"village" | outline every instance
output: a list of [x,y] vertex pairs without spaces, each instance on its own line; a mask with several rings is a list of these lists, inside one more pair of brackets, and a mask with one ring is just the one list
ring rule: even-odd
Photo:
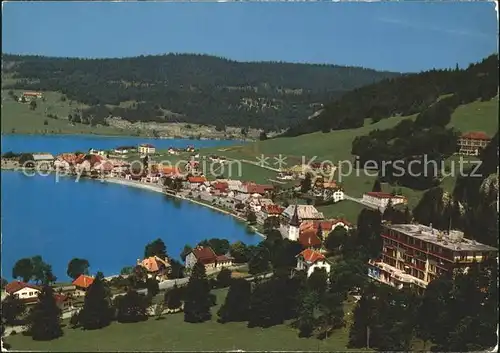
[[[91,149],[86,153],[64,153],[55,157],[48,153],[38,153],[17,155],[3,154],[2,168],[42,170],[121,183],[131,186],[147,186],[172,197],[198,203],[233,216],[245,223],[257,235],[265,239],[272,235],[299,245],[292,271],[303,271],[309,278],[316,269],[323,270],[329,275],[336,258],[335,254],[339,245],[330,238],[350,236],[356,227],[344,218],[327,219],[311,202],[311,198],[325,202],[338,203],[345,199],[344,188],[327,177],[332,168],[324,171],[321,164],[294,167],[279,173],[278,177],[291,182],[291,189],[283,190],[282,185],[260,184],[249,181],[218,178],[209,179],[201,168],[199,153],[191,146],[181,149],[169,148],[168,155],[189,154],[189,160],[183,165],[173,167],[155,162],[156,148],[149,144],[140,144],[137,148],[130,146],[117,147],[113,152]],[[422,292],[432,280],[458,266],[465,266],[473,261],[482,261],[495,256],[497,249],[464,238],[464,234],[458,231],[442,232],[428,226],[419,225],[407,218],[397,224],[384,221],[381,237],[383,238],[382,255],[376,259],[369,259],[367,276],[373,279],[399,289],[410,287]],[[181,272],[174,255],[156,253],[136,262],[129,270],[105,279],[113,289],[113,297],[125,295],[130,285],[129,276],[144,278],[144,287],[136,287],[141,294],[154,296],[159,292],[187,284],[190,272],[197,263],[202,263],[207,274],[214,278],[222,272],[230,270],[231,276],[242,276],[251,279],[256,275],[272,275],[270,268],[264,274],[247,270],[253,255],[236,259],[231,247],[216,252],[206,241],[204,244],[186,244]],[[84,295],[95,279],[87,273],[81,273],[72,283],[55,287],[55,300],[65,317],[70,317],[82,307]],[[28,306],[36,303],[41,286],[17,280],[2,286],[2,298],[11,296],[19,299]],[[366,193],[361,200],[365,206],[383,212],[387,209],[406,205],[405,196],[375,191]],[[123,158],[130,153],[137,153],[140,158],[139,167]],[[211,155],[207,158],[214,164],[229,163],[224,157]],[[155,315],[155,305],[152,300],[148,314]],[[148,280],[158,283],[151,288],[145,288]],[[298,200],[308,194],[307,203]],[[165,313],[180,311],[166,308]],[[7,333],[16,332],[12,327]]]

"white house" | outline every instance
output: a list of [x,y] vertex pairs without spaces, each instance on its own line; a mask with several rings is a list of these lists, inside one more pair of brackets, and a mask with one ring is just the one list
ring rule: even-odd
[[118,147],[113,151],[117,154],[126,154],[130,152],[130,149],[127,147]]
[[149,144],[140,144],[138,147],[138,151],[141,155],[145,155],[154,154],[156,151],[155,147],[153,145]]
[[393,195],[389,193],[381,192],[368,192],[363,195],[362,201],[373,205],[379,208],[386,208],[390,200],[393,206],[399,204],[407,204],[407,199],[403,196],[397,195]]
[[308,278],[316,269],[324,269],[328,275],[330,273],[331,265],[327,260],[323,254],[313,249],[306,249],[297,255],[297,265],[296,270],[305,270]]
[[5,290],[7,294],[15,297],[22,300],[32,300],[38,298],[39,293],[41,292],[41,288],[37,286],[27,283],[18,281],[14,281],[6,285]]

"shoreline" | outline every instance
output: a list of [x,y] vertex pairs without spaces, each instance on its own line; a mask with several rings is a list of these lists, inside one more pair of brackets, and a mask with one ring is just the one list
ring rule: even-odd
[[[126,186],[138,188],[151,191],[160,193],[170,197],[176,198],[176,199],[190,202],[201,206],[206,207],[226,215],[232,216],[234,219],[246,222],[246,219],[233,214],[233,213],[199,201],[181,196],[172,194],[167,194],[163,192],[163,187],[155,185],[150,185],[134,181],[129,180],[125,180],[117,178],[104,178],[103,181],[108,183]],[[266,237],[265,235],[256,230],[253,230],[254,233],[261,237],[265,239]],[[101,180],[100,178],[95,180]]]
[[[151,184],[147,184],[135,181],[130,180],[126,180],[119,178],[113,178],[99,178],[95,179],[91,178],[84,178],[87,180],[93,180],[98,181],[102,183],[105,182],[111,184],[120,185],[124,186],[137,188],[141,189],[155,192],[184,201],[190,202],[213,210],[218,212],[232,217],[237,220],[247,223],[247,220],[234,214],[230,212],[208,204],[193,199],[178,195],[164,193],[162,187],[157,185]],[[16,172],[21,170],[14,168],[7,168],[3,165],[1,169],[3,171],[11,171]],[[255,229],[254,228],[252,232],[264,239],[267,237],[264,234]]]
[[201,139],[199,139],[188,136],[183,137],[165,136],[156,137],[147,135],[140,135],[116,134],[116,135],[81,133],[47,133],[39,134],[41,133],[18,132],[13,133],[9,132],[2,132],[0,136],[17,136],[21,135],[36,136],[76,136],[95,137],[118,138],[136,138],[141,139],[164,140],[172,140],[176,139],[179,140],[202,141],[227,141],[250,142],[254,142],[258,140],[254,139],[227,139],[218,137],[216,138],[205,137]]

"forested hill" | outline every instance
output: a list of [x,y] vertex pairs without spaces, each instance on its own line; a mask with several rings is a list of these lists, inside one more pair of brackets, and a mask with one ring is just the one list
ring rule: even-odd
[[[247,126],[274,130],[286,128],[300,120],[304,120],[320,108],[322,103],[333,100],[350,90],[388,78],[398,77],[399,73],[383,72],[362,68],[327,65],[282,63],[278,62],[238,62],[207,55],[174,54],[115,59],[87,59],[22,56],[2,54],[2,73],[11,76],[18,81],[5,88],[63,92],[68,99],[84,103],[92,107],[85,113],[94,115],[93,122],[97,123],[109,115],[118,116],[131,121],[150,121],[167,122],[171,120],[214,125]],[[122,102],[132,103],[125,108],[116,107]]]
[[423,111],[436,101],[439,97],[449,94],[459,95],[462,104],[477,99],[489,100],[498,94],[498,58],[496,54],[488,57],[479,63],[470,65],[466,70],[433,70],[416,74],[408,74],[388,79],[356,89],[348,93],[326,105],[324,110],[315,118],[305,122],[299,122],[285,133],[285,136],[295,136],[320,131],[326,132],[334,130],[362,127],[366,119],[376,122],[384,118],[401,115],[402,116],[412,115]]

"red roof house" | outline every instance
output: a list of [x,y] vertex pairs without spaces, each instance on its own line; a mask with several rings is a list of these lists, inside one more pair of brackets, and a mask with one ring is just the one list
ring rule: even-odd
[[314,263],[320,260],[325,260],[325,256],[319,252],[315,250],[311,249],[305,249],[298,255],[296,256],[300,256],[308,263]]
[[85,290],[89,288],[92,284],[94,280],[94,278],[83,274],[76,279],[71,283],[79,289]]
[[7,293],[11,295],[25,288],[36,289],[34,290],[41,291],[41,287],[27,283],[19,281],[14,281],[10,283],[8,283],[5,287],[6,294]]
[[203,176],[192,176],[188,177],[188,182],[192,184],[197,184],[204,183],[208,180]]
[[317,236],[317,234],[316,230],[312,229],[307,229],[307,230],[300,232],[298,242],[305,248],[317,248],[321,247],[322,243],[321,239]]
[[477,132],[472,132],[464,133],[461,137],[461,138],[475,140],[481,140],[488,141],[492,139],[485,133],[481,131],[475,131]]

